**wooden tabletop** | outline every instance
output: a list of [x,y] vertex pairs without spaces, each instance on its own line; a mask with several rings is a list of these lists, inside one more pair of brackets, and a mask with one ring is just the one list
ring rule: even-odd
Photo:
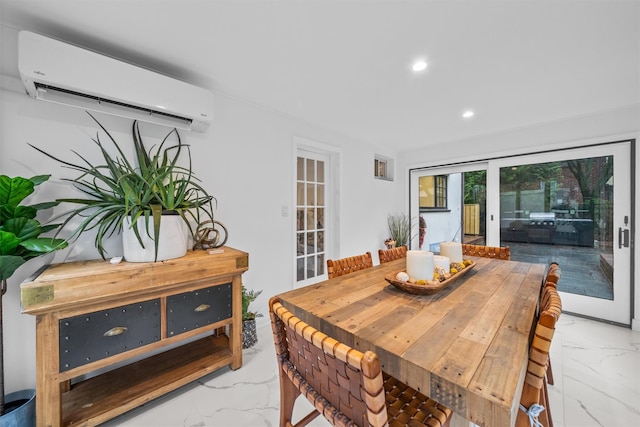
[[476,264],[472,270],[448,287],[432,295],[415,295],[402,292],[383,279],[405,269],[405,258],[281,294],[281,302],[298,317],[329,335],[361,351],[372,350],[377,354],[385,371],[452,409],[457,414],[481,426],[505,426],[514,425],[527,363],[529,341],[545,265],[470,257]]

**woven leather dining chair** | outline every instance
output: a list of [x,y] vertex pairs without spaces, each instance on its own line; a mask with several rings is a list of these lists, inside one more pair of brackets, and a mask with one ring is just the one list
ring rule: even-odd
[[[277,297],[272,297],[269,302],[271,322],[279,371],[280,387],[280,427],[302,427],[321,414],[334,426],[419,426],[440,427],[449,425],[452,410],[427,397],[394,378],[382,372],[378,356],[371,351],[361,352],[328,336],[297,318],[282,305]],[[292,416],[295,401],[302,394],[316,408],[293,425]]]
[[510,249],[508,246],[504,247],[497,247],[477,245],[466,244],[462,244],[462,248],[463,256],[476,256],[480,257],[493,258],[505,260],[510,260]]
[[402,246],[390,249],[379,249],[378,253],[379,255],[379,260],[380,264],[398,259],[407,257],[407,245]]
[[543,304],[541,308],[541,312],[536,325],[535,332],[530,348],[529,359],[521,400],[516,422],[516,427],[528,427],[532,425],[537,425],[536,421],[545,427],[554,427],[550,412],[547,385],[545,378],[549,357],[549,351],[554,333],[556,323],[560,316],[562,308],[561,301],[557,291],[554,287],[548,286],[543,289]]
[[551,285],[557,288],[557,285],[561,277],[562,272],[557,262],[551,262],[548,268],[547,273],[544,280],[544,286]]
[[[545,295],[544,289],[547,287],[551,287],[557,290],[558,283],[561,277],[561,270],[557,262],[551,262],[548,268],[547,273],[545,277],[541,291],[540,298],[540,311],[545,304],[544,298],[546,294]],[[552,368],[551,359],[549,359],[546,372],[547,382],[550,385],[554,385],[553,369]]]
[[373,266],[372,257],[370,252],[366,252],[365,254],[335,260],[327,259],[327,271],[329,279],[368,268]]

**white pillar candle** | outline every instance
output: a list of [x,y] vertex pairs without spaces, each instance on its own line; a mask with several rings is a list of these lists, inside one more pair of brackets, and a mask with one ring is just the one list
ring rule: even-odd
[[458,263],[463,261],[461,244],[457,242],[440,242],[440,255],[448,257],[452,263],[453,262]]
[[420,280],[432,280],[434,273],[434,254],[431,252],[416,250],[407,250],[406,266],[407,273],[411,279]]
[[435,266],[436,268],[440,267],[446,269],[444,270],[448,272],[450,268],[450,260],[448,257],[440,255],[434,255],[434,260]]

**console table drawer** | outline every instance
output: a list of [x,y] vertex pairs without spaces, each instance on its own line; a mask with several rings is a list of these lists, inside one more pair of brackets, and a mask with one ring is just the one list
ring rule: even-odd
[[146,301],[63,319],[59,321],[59,347],[60,371],[63,372],[79,366],[149,344],[160,340],[160,299]]
[[228,283],[199,290],[174,295],[167,297],[167,335],[169,337],[221,321],[232,317],[232,284]]

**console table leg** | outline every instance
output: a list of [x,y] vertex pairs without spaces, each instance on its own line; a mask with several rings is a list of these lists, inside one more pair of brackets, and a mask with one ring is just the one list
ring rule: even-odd
[[[232,305],[233,319],[229,329],[229,342],[234,357],[230,366],[234,371],[242,366],[242,286],[241,276],[234,276],[232,283],[233,288]],[[236,313],[240,313],[240,315],[236,315]]]
[[36,357],[36,389],[37,393],[36,402],[36,423],[37,427],[57,427],[61,426],[61,387],[58,381],[59,362],[58,321],[56,317],[52,314],[42,315],[36,317],[36,353],[40,355],[47,355],[47,357]]

